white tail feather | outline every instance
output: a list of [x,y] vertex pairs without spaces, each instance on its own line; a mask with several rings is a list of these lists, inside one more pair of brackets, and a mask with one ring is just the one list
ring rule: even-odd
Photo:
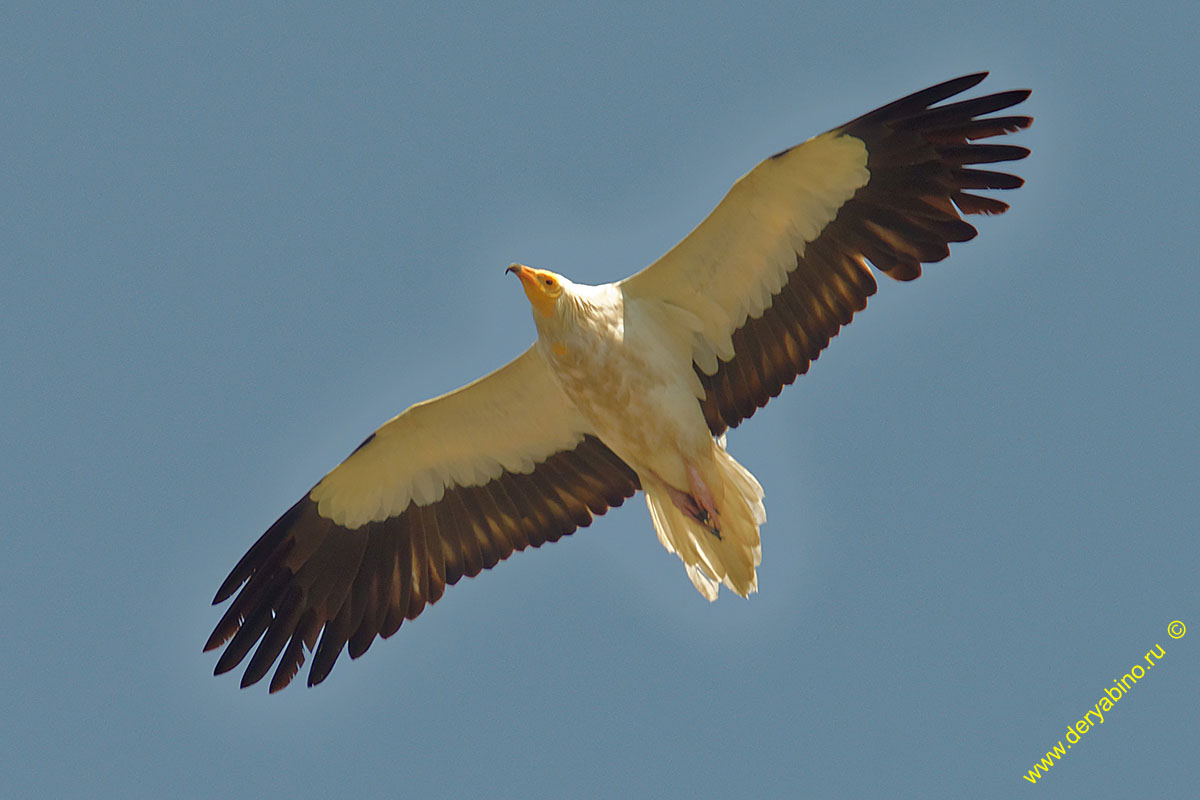
[[765,522],[762,487],[750,472],[741,465],[716,442],[713,449],[716,469],[713,473],[721,484],[710,487],[718,501],[718,511],[721,524],[720,538],[673,504],[666,487],[650,483],[645,486],[647,505],[660,542],[669,551],[677,554],[684,563],[688,576],[701,594],[711,601],[716,601],[720,584],[744,597],[757,590],[756,567],[762,562],[759,526]]

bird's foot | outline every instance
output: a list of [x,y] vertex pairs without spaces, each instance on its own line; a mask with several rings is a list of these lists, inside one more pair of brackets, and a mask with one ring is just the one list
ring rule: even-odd
[[707,530],[721,540],[721,522],[712,493],[696,468],[688,462],[687,467],[690,492],[683,492],[668,485],[667,488],[672,501],[684,513],[704,525]]
[[723,539],[719,526],[719,519],[712,515],[706,510],[702,508],[692,517],[704,525],[706,529],[718,539]]

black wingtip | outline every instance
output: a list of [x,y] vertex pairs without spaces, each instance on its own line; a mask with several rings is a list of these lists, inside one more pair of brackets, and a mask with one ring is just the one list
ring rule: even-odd
[[212,605],[218,605],[222,603],[234,594],[244,581],[239,575],[237,580],[232,573],[226,579],[219,588],[213,598]]

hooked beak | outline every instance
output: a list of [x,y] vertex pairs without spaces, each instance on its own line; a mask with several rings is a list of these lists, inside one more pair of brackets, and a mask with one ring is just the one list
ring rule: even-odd
[[537,277],[533,269],[521,264],[513,263],[506,269],[505,274],[511,273],[516,274],[521,281],[528,295],[532,291],[538,291],[537,282]]
[[552,316],[555,303],[555,299],[548,296],[539,282],[537,271],[524,265],[513,263],[504,272],[516,274],[521,281],[526,295],[534,309],[545,316]]

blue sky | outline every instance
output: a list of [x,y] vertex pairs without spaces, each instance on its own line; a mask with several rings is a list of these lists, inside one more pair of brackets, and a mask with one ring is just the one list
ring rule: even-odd
[[[7,645],[0,653],[0,797],[610,796],[1065,797],[1177,796],[1198,784],[1200,646],[1197,377],[1200,349],[1196,132],[1200,124],[1195,9],[1185,4],[1012,3],[479,5],[448,8],[231,4],[56,9],[13,3],[0,12],[0,479],[7,491],[0,581]],[[795,386],[731,435],[730,448],[764,483],[768,513],[758,595],[706,603],[656,540],[640,497],[563,542],[525,553],[470,581],[355,663],[344,657],[319,689],[241,690],[200,647],[221,613],[208,602],[231,565],[269,524],[380,422],[412,403],[467,382],[519,353],[534,337],[526,301],[503,267],[516,260],[596,283],[636,271],[678,241],[759,159],[908,92],[980,68],[994,72],[981,89],[1032,88],[1033,129],[1014,140],[1033,149],[1008,216],[980,221],[981,234],[910,286],[890,283]],[[1153,645],[1167,654],[1033,789],[1021,776]],[[1176,641],[1165,630],[1177,618],[1195,631]]]

